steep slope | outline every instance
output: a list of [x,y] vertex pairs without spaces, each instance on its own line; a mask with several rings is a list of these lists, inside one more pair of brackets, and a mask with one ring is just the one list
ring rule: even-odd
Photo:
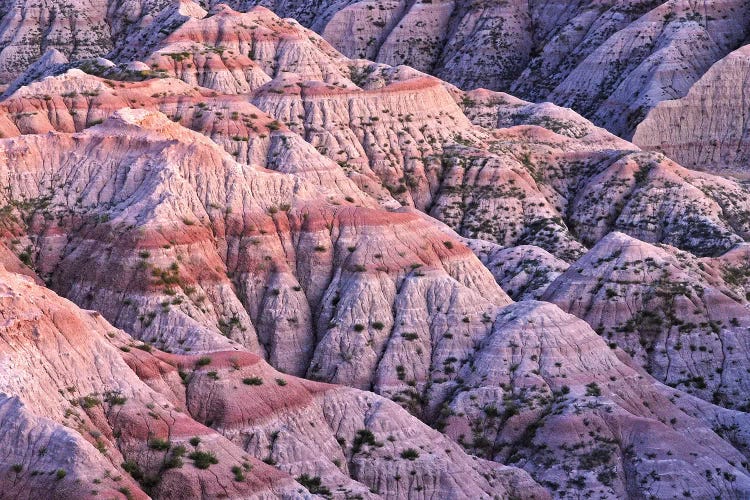
[[[673,170],[660,156],[639,154],[636,147],[596,127],[573,112],[549,105],[535,105],[488,91],[465,93],[405,67],[392,68],[343,58],[316,35],[259,7],[243,15],[221,6],[211,17],[190,19],[161,43],[140,83],[120,81],[131,77],[115,67],[80,67],[113,78],[101,80],[72,72],[22,88],[6,101],[8,115],[2,128],[5,134],[80,130],[123,105],[162,110],[181,123],[207,135],[241,160],[303,175],[312,180],[349,189],[343,175],[388,208],[396,202],[430,213],[464,236],[483,239],[505,246],[524,244],[537,245],[565,260],[572,261],[613,228],[655,242],[663,241],[700,254],[717,254],[745,238],[743,187],[716,180],[717,189],[708,189],[692,175],[678,169],[670,177],[680,177],[675,190],[690,193],[689,197],[668,199],[669,205],[645,220],[642,204],[664,188],[660,176],[633,174],[657,164]],[[601,187],[602,175],[621,192],[618,201],[591,195]],[[263,115],[234,94],[245,91],[255,105],[276,120],[264,121]],[[266,75],[252,85],[246,75],[259,73]],[[487,127],[510,127],[498,133],[478,126],[466,119]],[[191,87],[198,81],[215,87],[211,90]],[[186,80],[182,86],[167,75]]]
[[[74,69],[20,89],[1,104],[0,125],[6,135],[30,134],[6,141],[5,180],[12,188],[5,202],[7,239],[58,291],[85,307],[96,308],[116,325],[160,347],[179,352],[245,348],[266,356],[278,369],[369,389],[399,364],[385,362],[405,347],[388,339],[429,318],[430,336],[439,339],[468,318],[467,337],[447,342],[444,354],[420,360],[425,370],[439,368],[454,347],[467,345],[487,330],[483,323],[509,300],[467,248],[445,227],[411,210],[391,211],[401,203],[426,210],[465,236],[487,240],[471,245],[516,297],[538,297],[549,282],[573,260],[614,229],[653,243],[665,242],[700,255],[719,255],[747,238],[748,197],[745,188],[731,181],[686,170],[658,155],[643,153],[571,112],[549,105],[535,105],[489,91],[466,93],[408,69],[376,66],[362,80],[336,85],[303,78],[324,78],[324,68],[348,68],[347,60],[292,22],[281,20],[263,8],[241,16],[224,7],[211,18],[188,21],[163,43],[191,43],[195,54],[214,44],[239,53],[262,47],[285,65],[263,70],[271,80],[249,95],[268,115],[238,96],[193,86],[165,75],[134,82],[94,76]],[[555,253],[557,258],[533,248],[548,264],[527,278],[529,266],[509,246],[533,242]],[[96,127],[89,127],[125,105],[158,110],[212,139],[203,138],[155,113],[127,111]],[[471,123],[463,111],[477,123],[508,128],[488,130]],[[273,174],[253,166],[262,165],[285,174]],[[405,130],[401,135],[389,132],[394,125]],[[355,117],[372,112],[366,123]],[[243,162],[236,163],[217,144]],[[181,334],[162,335],[164,327]]]
[[[63,468],[76,486],[102,480],[107,494],[121,486],[98,477],[114,465],[140,481],[125,487],[167,498],[183,486],[216,497],[227,482],[228,496],[301,495],[424,497],[548,496],[534,480],[558,497],[695,496],[741,498],[750,495],[746,393],[747,317],[750,193],[741,183],[683,168],[661,154],[645,152],[565,109],[486,90],[465,92],[413,69],[347,59],[315,33],[257,6],[242,14],[220,5],[209,13],[186,0],[179,5],[174,27],[144,18],[148,42],[113,47],[110,57],[69,62],[55,51],[30,70],[0,105],[0,184],[0,259],[8,268],[34,275],[83,308],[95,309],[132,339],[96,317],[12,275],[8,317],[25,309],[24,299],[57,303],[49,330],[32,327],[45,317],[36,313],[25,336],[67,337],[64,310],[97,324],[76,324],[75,332],[100,332],[80,342],[85,355],[62,367],[68,349],[29,351],[1,389],[14,399],[7,414],[28,428],[0,436],[9,443],[39,427],[42,440],[63,433],[75,466],[50,458],[39,495],[69,484],[54,469]],[[103,443],[85,427],[60,429],[73,398],[85,426],[94,421]],[[193,472],[187,453],[207,451],[210,443],[219,463]],[[26,454],[4,465],[10,482],[32,465]],[[156,436],[141,431],[151,412],[168,422]],[[547,298],[583,319],[566,314],[554,305],[529,301],[513,305],[503,286],[516,299]],[[74,399],[67,390],[82,372],[88,387]],[[134,388],[119,405],[118,383]],[[654,309],[665,316],[657,323],[644,313]],[[19,385],[25,376],[44,383]],[[134,411],[136,423],[118,421]],[[109,449],[105,464],[96,447]]]
[[670,393],[648,376],[631,367],[626,355],[609,349],[601,338],[582,321],[549,304],[527,301],[505,308],[475,352],[456,366],[456,381],[441,412],[443,429],[473,453],[522,466],[559,498],[595,497],[600,498],[649,497],[668,498],[685,496],[685,492],[700,498],[745,496],[748,485],[748,472],[736,465],[746,460],[705,425],[704,419],[717,420],[710,414],[722,410],[700,405],[702,412],[682,404],[682,395],[676,391]]
[[467,243],[484,264],[492,273],[498,283],[514,300],[540,299],[548,286],[569,267],[568,263],[557,258],[548,252],[538,247],[527,245],[523,245],[506,248],[480,240],[469,240]]
[[[337,493],[376,498],[400,498],[409,491],[428,496],[437,493],[484,498],[495,495],[543,499],[549,496],[522,471],[467,457],[460,448],[392,403],[368,393],[296,379],[278,373],[252,354],[216,353],[210,357],[168,355],[146,348],[106,323],[98,313],[82,311],[69,302],[19,276],[0,269],[0,313],[4,326],[0,340],[0,417],[3,423],[0,439],[11,453],[0,458],[0,483],[5,491],[23,498],[46,493],[58,498],[104,494],[111,498],[146,498],[144,490],[159,498],[296,498],[309,496],[305,486],[322,495],[336,486]],[[417,448],[425,457],[387,461],[384,455]],[[374,433],[393,436],[386,446],[364,439]],[[330,461],[320,462],[320,446],[331,450]],[[400,472],[406,476],[406,468],[411,474],[401,482],[392,478]],[[360,448],[347,453],[344,443],[353,443]],[[195,418],[215,426],[219,433],[193,420]],[[360,449],[373,446],[372,454]]]
[[[389,65],[406,64],[467,89],[481,87],[509,92],[532,101],[548,100],[573,108],[616,134],[629,138],[649,111],[661,101],[681,98],[710,67],[743,43],[750,32],[750,10],[741,0],[712,0],[707,2],[643,0],[636,1],[608,0],[594,4],[566,1],[489,4],[467,0],[457,1],[375,3],[370,1],[339,0],[323,2],[260,0],[133,0],[125,3],[102,0],[76,1],[61,11],[53,2],[33,6],[17,1],[4,2],[0,35],[0,83],[7,85],[39,59],[50,61],[77,60],[104,55],[119,62],[146,57],[166,37],[190,18],[205,18],[221,32],[222,26],[211,18],[228,4],[238,10],[249,11],[256,5],[264,5],[283,17],[292,17],[318,33],[349,58],[365,58]],[[229,85],[242,92],[264,78],[257,68],[239,67],[244,59],[257,57],[253,52],[241,50],[226,54],[208,50],[193,59],[190,47],[174,38],[162,53],[165,64],[210,87],[203,71],[224,73],[212,85]],[[39,68],[32,68],[29,74],[39,75]],[[247,45],[247,40],[237,39],[239,46]],[[267,57],[266,64],[273,65],[275,60]]]
[[[246,93],[284,72],[295,73],[307,79],[338,85],[345,83],[350,71],[348,61],[319,36],[305,30],[293,19],[282,20],[264,9],[259,8],[245,14],[237,12],[223,4],[212,11],[210,17],[193,17],[159,43],[158,50],[146,59],[147,64],[193,84],[199,84],[223,93]],[[247,73],[245,85],[233,88],[225,83],[228,78],[225,73],[235,76],[239,70]]]
[[356,189],[338,165],[320,154],[301,138],[242,98],[235,96],[218,95],[208,89],[190,86],[182,81],[170,78],[153,78],[137,82],[126,82],[94,76],[75,68],[55,77],[22,87],[0,105],[5,112],[0,119],[0,130],[5,138],[25,134],[38,134],[52,131],[79,132],[103,121],[119,109],[130,107],[159,111],[185,126],[206,135],[229,152],[240,162],[269,168],[298,176],[340,191],[346,196]]
[[187,19],[187,15],[198,15],[202,10],[196,3],[189,0],[131,0],[121,1],[99,0],[77,0],[63,5],[58,2],[45,0],[31,4],[23,0],[6,0],[0,7],[0,84],[8,84],[42,56],[47,57],[48,51],[56,51],[69,60],[84,59],[114,53],[133,54],[135,48],[144,49],[153,44]]
[[[260,498],[290,497],[301,487],[289,477],[251,457],[215,432],[194,421],[176,406],[174,401],[151,390],[129,369],[117,347],[127,343],[127,336],[108,325],[98,313],[78,310],[73,304],[34,284],[30,279],[9,273],[0,267],[0,314],[3,324],[0,340],[0,417],[3,423],[0,437],[5,451],[0,462],[0,481],[4,491],[20,498],[33,498],[47,493],[57,499],[102,494],[112,498],[147,498],[143,490],[126,471],[133,471],[135,463],[142,474],[143,485],[159,496],[170,498],[172,493],[150,478],[160,477],[163,484],[180,483],[182,493],[196,498],[225,494],[235,497],[255,495]],[[184,445],[194,435],[202,435],[203,452],[219,459],[214,467],[183,466]],[[218,476],[231,477],[231,463],[248,463],[246,481],[224,481]]]
[[744,409],[748,409],[747,390],[750,381],[746,367],[747,351],[748,305],[744,293],[740,293],[723,280],[730,275],[722,260],[699,259],[670,247],[659,248],[618,233],[611,233],[548,287],[544,298],[585,320],[611,343],[624,349],[658,379],[715,403]]
[[750,85],[750,46],[743,46],[717,63],[692,87],[689,93],[681,99],[662,102],[650,112],[636,130],[633,141],[645,149],[660,151],[688,167],[715,173],[730,174],[746,179],[750,148],[748,141],[747,113],[750,106],[746,92]]
[[[18,438],[28,431],[45,450],[6,457],[0,464],[4,480],[36,491],[65,492],[65,485],[82,485],[107,493],[107,488],[138,497],[141,487],[160,498],[188,488],[209,498],[215,495],[269,497],[303,491],[288,475],[319,494],[330,491],[398,499],[409,492],[480,497],[495,494],[544,499],[548,495],[519,470],[467,457],[460,449],[389,401],[367,393],[303,380],[276,372],[254,355],[241,352],[216,352],[204,357],[161,353],[112,328],[96,313],[83,311],[26,278],[2,270],[2,312],[5,326],[0,361],[6,376],[0,391],[16,398],[3,405],[4,415],[15,422],[3,439]],[[531,302],[505,307],[486,335],[461,359],[443,363],[448,382],[437,380],[423,398],[440,413],[436,424],[470,451],[497,460],[516,461],[561,497],[596,492],[608,498],[648,491],[693,491],[702,495],[743,496],[750,488],[748,473],[737,465],[745,458],[706,426],[705,420],[738,418],[692,401],[681,411],[658,384],[624,364],[588,326],[552,306]],[[138,484],[102,471],[120,465]],[[50,480],[37,480],[33,470],[52,471]],[[704,475],[704,462],[693,463],[693,456],[701,456],[715,473]],[[37,423],[32,432],[16,426],[26,421]],[[381,381],[389,388],[401,377]],[[691,441],[683,438],[685,428],[691,428]],[[405,372],[411,379],[413,366],[406,363]],[[74,454],[59,441],[76,446]],[[203,468],[203,457],[216,457]],[[329,460],[320,461],[321,446]]]
[[629,137],[648,111],[659,102],[684,96],[693,84],[714,63],[744,42],[750,27],[750,13],[745,2],[734,0],[712,0],[708,2],[643,0],[635,1],[610,0],[592,3],[565,0],[491,3],[468,1],[405,2],[332,1],[313,4],[303,1],[262,1],[234,0],[226,3],[244,10],[257,3],[267,6],[283,17],[293,17],[319,33],[348,57],[362,57],[391,65],[406,64],[467,89],[480,87],[506,91],[534,101],[549,100],[575,109],[618,135]]
[[[446,314],[448,324],[457,324],[464,315],[480,315],[510,301],[467,247],[438,224],[412,211],[389,212],[367,207],[376,203],[360,193],[361,203],[289,176],[239,165],[210,140],[190,132],[161,115],[145,112],[123,111],[103,124],[76,135],[56,134],[25,136],[6,142],[6,159],[17,158],[0,169],[9,186],[7,224],[11,233],[24,235],[19,248],[32,244],[31,257],[52,287],[83,306],[96,309],[130,332],[161,347],[179,351],[245,347],[268,356],[277,368],[303,374],[314,357],[344,381],[367,388],[394,317],[406,304],[436,287],[451,311]],[[352,352],[355,342],[339,343],[340,336],[362,338],[362,345]],[[211,165],[213,169],[196,171],[195,165]],[[42,179],[61,179],[51,185]],[[170,336],[159,333],[169,326]]]
[[165,361],[187,372],[185,393],[187,409],[198,419],[209,424],[250,453],[296,477],[303,474],[324,479],[323,486],[351,495],[378,496],[389,498],[401,498],[415,494],[425,496],[436,490],[451,497],[488,497],[492,495],[509,495],[524,498],[547,498],[548,494],[520,470],[467,456],[460,447],[436,431],[427,427],[394,403],[370,393],[288,377],[274,370],[254,356],[234,353],[230,355],[212,355],[204,368],[195,368],[195,359],[165,357]]

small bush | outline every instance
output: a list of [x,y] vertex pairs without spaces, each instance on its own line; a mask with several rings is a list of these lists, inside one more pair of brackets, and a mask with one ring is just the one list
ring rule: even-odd
[[136,461],[132,460],[127,460],[121,464],[122,468],[127,472],[136,480],[139,480],[144,476],[139,466]]
[[101,401],[95,397],[91,395],[89,395],[82,398],[81,402],[81,406],[86,409],[89,409],[99,405]]
[[377,442],[374,435],[369,429],[365,429],[358,430],[352,446],[352,452],[356,454],[360,451],[363,445],[368,445],[375,446]]
[[118,392],[111,392],[106,395],[106,400],[109,404],[114,406],[119,405],[124,405],[127,401],[127,397],[123,396]]
[[184,445],[178,445],[172,449],[171,457],[165,461],[163,467],[167,469],[179,468],[183,466],[182,458],[185,454],[187,450]]
[[306,474],[304,474],[296,478],[297,482],[304,486],[310,493],[315,494],[326,496],[331,494],[330,490],[326,486],[322,484],[321,478],[318,476],[313,477]]
[[259,386],[263,384],[263,382],[262,378],[258,377],[248,377],[243,379],[243,384],[248,385]]
[[159,438],[154,438],[149,441],[148,445],[150,449],[160,451],[167,451],[170,447],[170,443],[168,440]]
[[596,382],[590,382],[592,383],[586,385],[586,396],[592,396],[596,397],[601,396],[601,390]]
[[188,457],[193,461],[196,468],[201,469],[208,469],[211,465],[220,463],[212,452],[205,451],[193,451]]
[[242,467],[234,465],[231,469],[231,470],[234,475],[234,480],[238,482],[241,482],[245,480],[245,476]]
[[206,356],[199,358],[196,363],[196,366],[206,366],[210,364],[211,362],[211,358]]
[[411,461],[416,460],[419,456],[419,455],[418,451],[412,448],[409,448],[401,452],[400,456],[404,459],[411,460]]

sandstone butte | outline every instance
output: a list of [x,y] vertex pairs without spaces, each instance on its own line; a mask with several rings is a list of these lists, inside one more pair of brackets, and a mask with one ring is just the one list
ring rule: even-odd
[[[702,22],[687,2],[605,2],[597,10],[559,1],[551,7],[510,1],[496,7],[436,2],[382,7],[375,3],[267,5],[288,20],[250,2],[87,1],[63,11],[54,3],[7,2],[3,14],[0,76],[7,87],[0,106],[0,489],[11,498],[538,498],[745,498],[750,496],[749,304],[750,296],[750,191],[726,171],[741,172],[741,129],[715,147],[722,167],[701,164],[707,142],[733,128],[742,57],[744,2],[706,2]],[[630,61],[636,52],[643,67],[616,73],[628,105],[655,109],[621,129],[624,109],[564,92],[596,84],[594,61],[603,54]],[[495,64],[502,53],[468,49],[490,35],[515,43],[513,67]],[[446,38],[432,59],[401,56],[421,52],[413,30]],[[695,64],[684,76],[671,94],[657,90],[668,66]],[[728,115],[706,127],[672,129],[681,112],[696,123],[715,112]],[[536,101],[548,97],[584,112],[512,97],[505,89]],[[355,27],[375,14],[386,20],[367,33]],[[712,41],[690,52],[697,30]],[[579,31],[587,38],[559,46]],[[360,35],[379,40],[359,47]],[[455,54],[477,58],[458,65]],[[636,145],[624,140],[635,126]]]

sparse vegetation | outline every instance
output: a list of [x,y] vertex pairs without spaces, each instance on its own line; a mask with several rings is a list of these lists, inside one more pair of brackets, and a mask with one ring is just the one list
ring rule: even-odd
[[192,460],[195,467],[199,469],[208,469],[212,465],[218,464],[219,462],[215,455],[209,451],[194,451],[187,456]]

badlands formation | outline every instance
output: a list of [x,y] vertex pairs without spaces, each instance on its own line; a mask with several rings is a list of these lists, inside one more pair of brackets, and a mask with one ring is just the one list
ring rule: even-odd
[[730,175],[743,179],[749,178],[748,163],[750,156],[748,117],[750,106],[747,94],[750,89],[750,46],[746,45],[733,52],[713,66],[691,88],[687,95],[681,99],[666,101],[656,106],[636,129],[634,140],[642,147],[663,152],[687,167]]
[[[586,2],[568,0],[526,1],[423,0],[419,1],[327,0],[322,2],[269,0],[228,0],[229,5],[244,10],[257,3],[269,7],[282,17],[292,17],[319,33],[347,56],[365,58],[391,65],[405,64],[435,75],[464,89],[484,88],[509,92],[519,97],[535,101],[548,100],[575,110],[618,135],[628,138],[651,109],[660,102],[685,96],[698,79],[715,63],[744,43],[750,33],[750,5],[742,0],[605,0]],[[217,4],[217,0],[207,0],[207,4]]]
[[[37,78],[53,65],[102,56],[119,63],[145,58],[168,36],[189,19],[225,4],[241,12],[260,4],[282,17],[291,17],[324,37],[333,47],[351,59],[363,58],[392,66],[407,65],[468,90],[480,88],[506,92],[533,102],[549,101],[571,108],[596,124],[648,150],[661,151],[686,167],[746,177],[747,144],[746,93],[747,42],[750,38],[750,4],[742,0],[600,0],[592,3],[569,0],[542,1],[406,0],[173,0],[77,0],[63,5],[53,1],[7,0],[0,8],[0,88],[13,88]],[[264,80],[264,74],[246,67],[246,78]],[[244,79],[234,83],[247,92]]]
[[[741,128],[736,82],[743,81],[742,48],[708,69],[744,41],[745,2],[703,2],[699,20],[692,2],[601,2],[587,8],[574,2],[418,3],[268,4],[279,13],[237,0],[230,5],[189,0],[85,1],[62,10],[57,3],[15,1],[2,5],[0,152],[0,491],[11,498],[665,498],[748,498],[750,489],[750,187],[725,172],[743,170]],[[409,36],[442,37],[434,54]],[[674,120],[696,123],[721,113],[708,127],[679,128]],[[549,96],[610,128],[600,128],[576,111],[539,101]],[[604,91],[598,74],[615,78]]]

